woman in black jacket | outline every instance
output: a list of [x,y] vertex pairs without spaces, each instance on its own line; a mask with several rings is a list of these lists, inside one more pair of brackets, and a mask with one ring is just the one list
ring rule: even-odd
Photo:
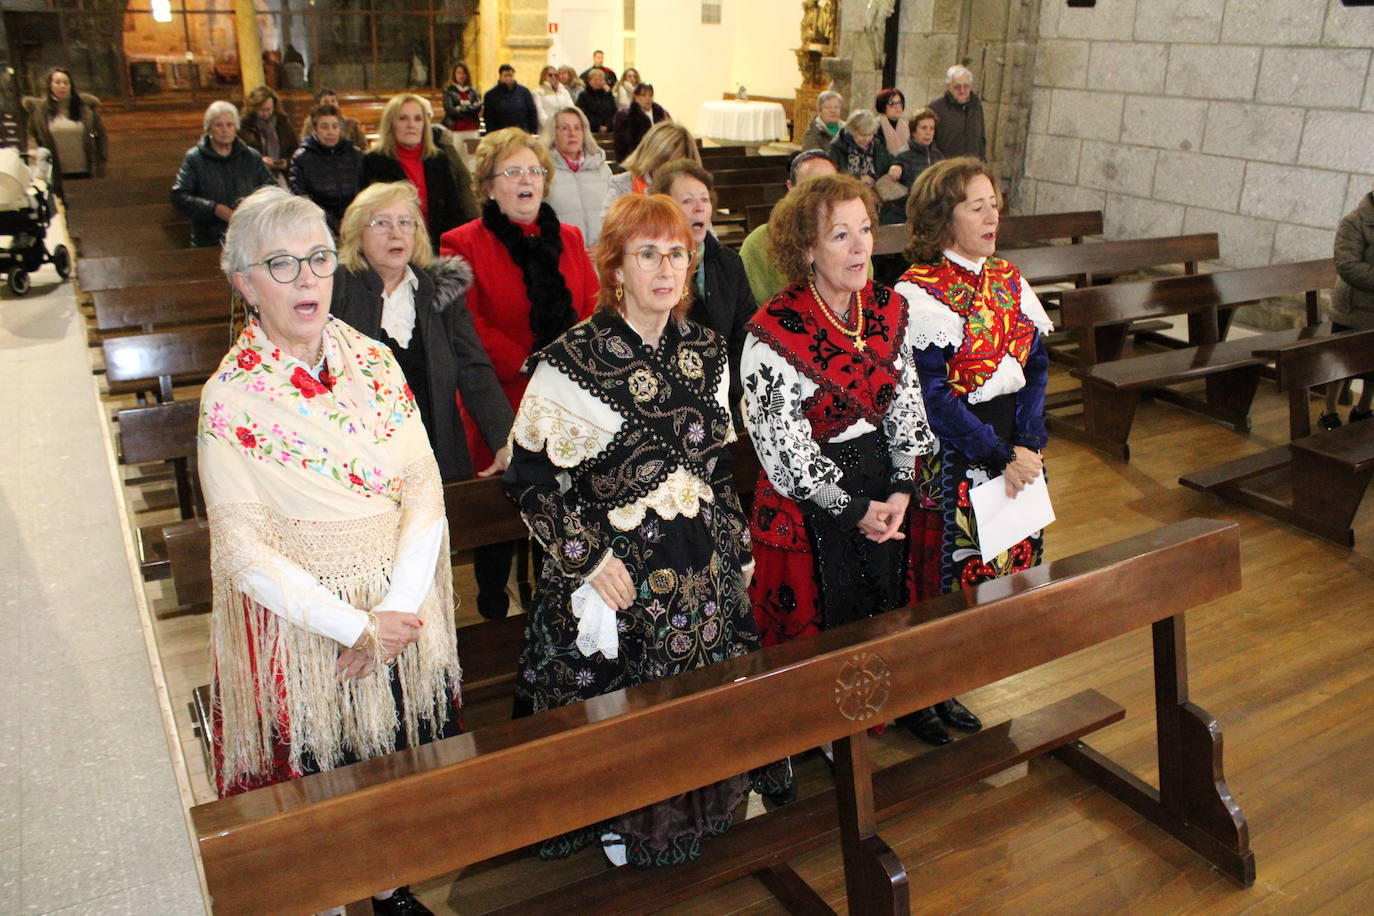
[[299,141],[294,128],[282,108],[280,99],[276,92],[267,86],[259,86],[246,97],[241,114],[240,138],[250,147],[258,151],[274,180],[286,187],[286,173]]
[[687,217],[693,240],[698,248],[698,267],[688,281],[692,300],[688,315],[691,320],[711,329],[726,342],[730,376],[729,393],[731,414],[736,426],[741,427],[740,403],[743,393],[740,377],[740,362],[746,335],[746,325],[758,310],[743,263],[738,253],[720,243],[711,232],[711,216],[714,210],[713,178],[698,162],[684,158],[671,161],[656,171],[649,193],[669,195]]
[[654,124],[671,119],[669,113],[654,101],[654,86],[649,83],[641,83],[635,87],[631,104],[625,109],[616,112],[613,123],[615,152],[617,161],[622,162],[637,148],[641,140]]
[[478,211],[471,187],[471,176],[460,156],[449,156],[436,142],[431,127],[432,113],[429,103],[418,95],[403,93],[392,97],[385,107],[380,119],[378,140],[363,158],[361,187],[380,182],[409,181],[416,189],[430,238],[437,238],[445,232],[477,217]]
[[607,88],[604,71],[594,67],[589,73],[587,86],[575,99],[575,103],[586,115],[594,132],[602,132],[610,130],[617,111],[617,106],[614,94]]
[[435,257],[420,215],[418,198],[412,185],[405,182],[375,184],[359,193],[343,217],[339,241],[339,271],[335,274],[331,313],[364,334],[385,343],[392,350],[412,389],[444,482],[471,478],[474,472],[455,395],[459,395],[496,459],[478,474],[484,477],[504,469],[510,457],[506,442],[514,415],[473,325],[465,300],[473,281],[472,267],[461,257]]
[[343,213],[359,191],[363,154],[344,136],[341,114],[334,105],[318,105],[311,114],[312,133],[306,137],[293,156],[288,176],[291,193],[310,198],[324,210],[330,229],[337,237]]
[[218,245],[226,231],[228,222],[239,202],[259,187],[274,183],[258,152],[238,139],[239,113],[231,103],[222,100],[211,103],[204,116],[204,134],[198,144],[186,153],[170,194],[172,204],[190,219],[192,226],[190,244],[195,247]]

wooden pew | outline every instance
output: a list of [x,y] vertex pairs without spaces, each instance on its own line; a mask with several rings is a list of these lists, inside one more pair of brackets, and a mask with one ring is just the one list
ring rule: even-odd
[[[154,252],[185,249],[190,248],[191,228],[189,221],[147,222],[132,221],[126,224],[118,215],[111,215],[105,225],[85,228],[74,235],[73,240],[83,258],[99,258],[117,256],[148,255]],[[98,211],[107,214],[111,211]]]
[[[1267,298],[1294,295],[1311,295],[1334,284],[1335,268],[1331,258],[1264,267],[1064,291],[1061,304],[1063,327],[1077,329],[1080,365],[1071,372],[1084,384],[1082,427],[1053,416],[1053,430],[1084,442],[1111,456],[1129,460],[1128,436],[1140,397],[1146,393],[1231,424],[1240,432],[1249,431],[1249,409],[1266,359],[1255,354],[1256,350],[1290,343],[1302,337],[1299,329],[1271,332],[1258,336],[1225,341],[1225,323],[1219,311]],[[1127,327],[1132,321],[1189,315],[1192,346],[1123,359]],[[1204,379],[1206,388],[1204,399],[1172,390],[1166,386]]]
[[1034,285],[1070,279],[1078,287],[1096,285],[1096,281],[1116,275],[1164,265],[1182,264],[1186,275],[1196,274],[1198,262],[1219,258],[1219,238],[1215,232],[1189,235],[1069,245],[1050,245],[1012,250],[1005,253],[1004,258],[1017,266],[1023,277]]
[[98,290],[91,294],[95,317],[95,329],[103,333],[138,329],[148,333],[169,326],[227,322],[230,316],[230,294],[227,282],[222,277],[197,282]]
[[[177,401],[124,410],[117,414],[119,461],[124,467],[163,462],[170,466],[182,519],[204,516],[204,500],[200,490],[196,463],[197,449],[196,431],[199,414],[199,401]],[[136,534],[142,575],[148,581],[166,579],[172,574],[162,523],[140,527]],[[151,479],[144,476],[125,484],[145,484]]]
[[95,208],[132,200],[143,202],[153,202],[163,199],[169,199],[170,191],[176,177],[176,170],[164,175],[123,180],[99,179],[84,183],[74,183],[65,189],[68,203],[72,209]]
[[[1080,244],[1084,236],[1101,234],[1103,230],[1102,211],[1074,211],[1060,213],[1017,215],[1005,215],[1001,217],[998,230],[999,254],[1010,259],[1013,253],[999,250],[1003,246],[1042,243],[1067,238],[1074,244]],[[875,236],[874,256],[903,252],[906,244],[907,232],[905,224],[879,226]]]
[[[844,857],[848,910],[865,914],[906,913],[910,905],[905,867],[877,832],[880,822],[945,792],[1048,752],[1196,851],[1242,887],[1256,880],[1246,821],[1223,777],[1221,729],[1188,695],[1184,613],[1239,589],[1239,538],[1235,525],[1193,520],[967,590],[670,678],[359,764],[195,807],[191,813],[216,914],[257,912],[266,898],[282,913],[308,913],[399,884],[417,883],[831,741],[835,750],[836,788],[737,825],[708,844],[701,861],[672,869],[617,869],[511,906],[505,913],[646,913],[732,880],[756,873],[793,913],[829,911],[786,863],[802,853],[839,838]],[[1146,626],[1153,628],[1159,787],[1152,787],[1080,739],[1123,716],[1122,708],[1092,690],[874,774],[867,727]],[[320,844],[320,836],[348,836],[348,843]]]
[[83,238],[86,232],[98,232],[124,226],[139,227],[167,224],[178,224],[185,227],[185,240],[189,245],[190,233],[190,224],[185,215],[174,208],[168,199],[154,202],[141,202],[131,201],[121,205],[67,211],[68,230],[74,239]]
[[143,392],[155,390],[157,400],[164,403],[173,401],[173,390],[176,385],[203,382],[214,371],[232,343],[227,326],[185,328],[171,332],[104,338],[101,342],[104,358],[106,379],[111,392],[138,392],[140,403],[144,403]]
[[1309,389],[1374,371],[1374,331],[1357,331],[1319,336],[1324,326],[1307,329],[1312,335],[1286,346],[1261,348],[1255,356],[1275,361],[1278,390],[1289,397],[1290,443],[1180,477],[1180,484],[1245,506],[1348,548],[1355,544],[1352,523],[1374,471],[1374,423],[1359,422],[1336,429],[1312,431],[1310,419]]
[[219,265],[221,250],[216,246],[210,247],[158,252],[150,256],[131,255],[81,259],[76,271],[82,293],[108,289],[121,289],[139,286],[191,283],[218,278],[224,282]]

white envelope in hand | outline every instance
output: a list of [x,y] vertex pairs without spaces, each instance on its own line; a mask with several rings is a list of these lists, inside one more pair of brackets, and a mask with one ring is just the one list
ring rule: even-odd
[[983,484],[970,488],[969,499],[974,510],[978,531],[979,549],[984,562],[988,563],[1017,543],[1056,520],[1043,474],[1023,488],[1013,499],[1006,496],[1006,479],[1001,475]]

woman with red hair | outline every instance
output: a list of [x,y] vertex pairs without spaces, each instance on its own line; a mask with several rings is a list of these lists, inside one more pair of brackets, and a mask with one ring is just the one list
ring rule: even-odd
[[[759,645],[746,589],[752,568],[746,520],[734,491],[729,446],[735,437],[728,407],[727,342],[684,317],[690,300],[684,292],[696,251],[685,216],[668,196],[626,195],[612,206],[595,252],[600,286],[596,313],[532,356],[532,372],[512,430],[512,458],[504,483],[546,555],[517,673],[517,707],[537,713],[744,654]],[[723,833],[750,784],[749,777],[737,776],[540,844],[541,857],[561,857],[600,839],[613,863],[676,865],[699,857],[702,837]],[[776,795],[783,786],[756,780],[761,791]]]

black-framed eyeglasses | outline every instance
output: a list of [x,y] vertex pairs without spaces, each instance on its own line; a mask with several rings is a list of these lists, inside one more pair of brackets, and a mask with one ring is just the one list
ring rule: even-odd
[[302,264],[308,263],[311,271],[315,276],[322,279],[330,277],[335,273],[338,265],[338,252],[331,249],[320,249],[302,258],[287,254],[274,255],[261,261],[250,263],[247,267],[262,265],[266,267],[272,279],[279,283],[286,284],[294,282],[300,274]]
[[501,175],[514,180],[518,180],[524,175],[528,173],[531,179],[536,179],[541,178],[547,175],[548,171],[541,166],[523,167],[513,166],[496,172],[497,175]]
[[631,253],[639,267],[646,271],[656,271],[662,263],[666,259],[672,268],[680,270],[688,267],[691,262],[691,252],[682,247],[675,247],[667,252],[663,252],[651,246],[647,246]]

